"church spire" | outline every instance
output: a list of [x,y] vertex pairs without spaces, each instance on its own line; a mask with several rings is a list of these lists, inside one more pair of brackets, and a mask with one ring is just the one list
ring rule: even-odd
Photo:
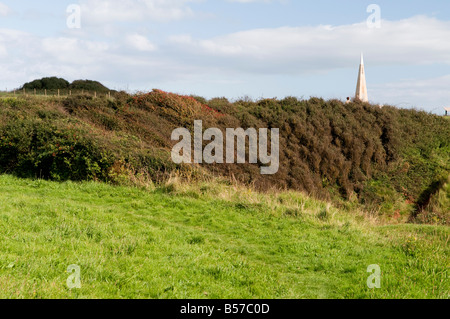
[[369,101],[368,97],[366,81],[364,63],[363,53],[361,53],[361,59],[358,78],[355,100],[359,100],[363,102],[367,102]]

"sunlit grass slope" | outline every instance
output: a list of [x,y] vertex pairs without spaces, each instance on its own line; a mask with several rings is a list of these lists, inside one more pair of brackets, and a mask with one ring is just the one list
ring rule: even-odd
[[[359,213],[343,211],[295,192],[262,195],[241,187],[217,183],[188,185],[170,181],[162,187],[145,189],[118,187],[92,182],[76,183],[21,179],[5,175],[0,177],[0,298],[449,298],[449,227],[412,225],[382,226]],[[382,269],[381,289],[367,288],[367,266],[377,263]],[[66,283],[68,276],[67,267],[73,263],[81,267],[81,289],[69,289]]]

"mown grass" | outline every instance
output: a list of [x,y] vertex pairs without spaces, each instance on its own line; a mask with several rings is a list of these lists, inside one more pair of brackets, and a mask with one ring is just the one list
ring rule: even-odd
[[[116,187],[94,182],[62,183],[24,179],[3,175],[0,180],[0,298],[281,298],[449,298],[448,270],[449,266],[449,228],[441,226],[402,225],[382,226],[358,213],[341,211],[325,203],[308,198],[300,193],[292,192],[261,195],[241,187],[215,183],[196,185],[181,185],[173,181],[163,186],[145,190],[131,187]],[[368,277],[367,266],[378,263],[382,271],[381,289],[368,289],[366,282]],[[72,264],[80,265],[82,288],[70,290],[65,283],[69,275],[65,270]]]

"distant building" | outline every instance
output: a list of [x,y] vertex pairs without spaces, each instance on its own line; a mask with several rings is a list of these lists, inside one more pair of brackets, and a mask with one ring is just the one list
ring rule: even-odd
[[450,107],[444,107],[445,112],[445,116],[450,116]]
[[369,102],[367,89],[365,73],[363,54],[361,52],[361,59],[359,71],[358,79],[355,97],[355,100],[359,100],[363,102]]

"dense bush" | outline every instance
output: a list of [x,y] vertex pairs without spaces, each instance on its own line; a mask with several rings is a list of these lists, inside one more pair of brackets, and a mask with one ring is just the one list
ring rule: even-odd
[[95,92],[100,93],[108,93],[110,90],[98,81],[86,80],[75,80],[70,84],[70,88],[73,90],[83,90]]
[[106,87],[98,81],[86,80],[77,80],[70,83],[66,80],[61,78],[53,77],[46,77],[44,78],[35,80],[25,84],[21,87],[27,90],[43,90],[45,89],[50,91],[60,89],[64,90],[68,89],[81,91],[82,90],[93,92],[102,93],[107,93],[112,91]]
[[211,108],[207,105],[201,102],[199,97],[195,98],[191,96],[185,96],[154,89],[152,92],[144,94],[139,94],[133,97],[129,101],[129,103],[134,106],[142,109],[156,112],[159,115],[178,123],[185,123],[192,122],[192,119],[202,119],[206,120],[209,118],[223,116],[220,112]]
[[27,90],[32,90],[34,89],[39,90],[43,90],[45,89],[50,90],[61,89],[65,89],[69,88],[70,84],[69,82],[64,79],[55,77],[48,77],[37,80],[35,80],[31,82],[24,84],[22,88],[24,88]]
[[105,179],[108,167],[112,164],[107,154],[107,150],[102,151],[96,140],[92,139],[87,131],[75,125],[70,124],[61,126],[61,123],[55,123],[51,120],[45,120],[34,118],[18,119],[13,123],[8,123],[0,127],[0,166],[4,172],[12,171],[22,177],[35,177],[50,178],[54,180],[68,180]]

